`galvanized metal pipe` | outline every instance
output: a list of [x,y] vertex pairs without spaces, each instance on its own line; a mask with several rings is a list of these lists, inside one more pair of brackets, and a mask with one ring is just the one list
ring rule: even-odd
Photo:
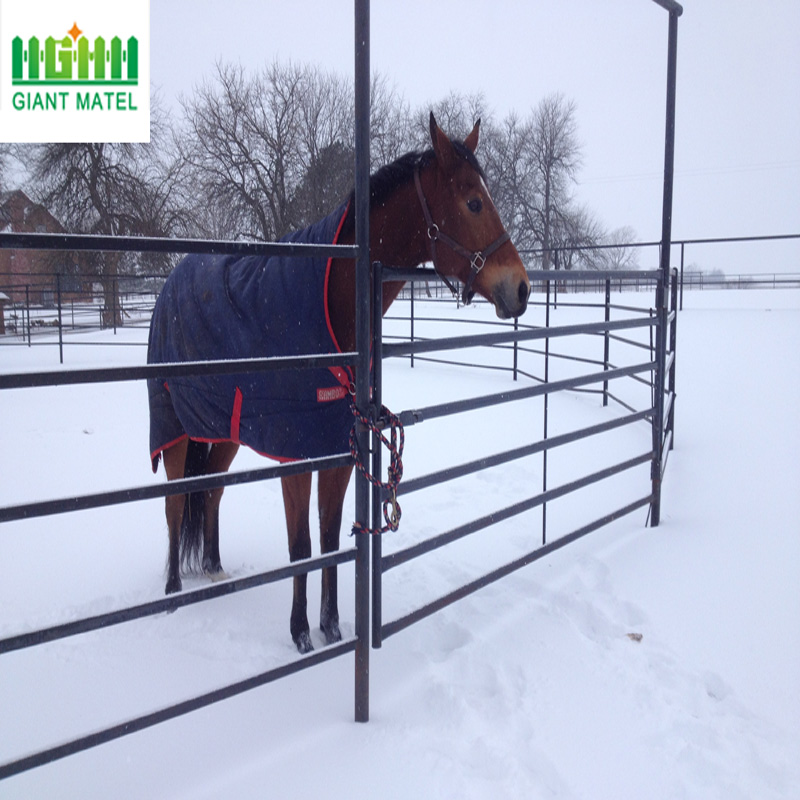
[[662,213],[662,231],[660,261],[660,278],[657,290],[657,303],[655,401],[656,413],[653,419],[653,448],[651,526],[656,527],[660,521],[663,449],[664,445],[664,426],[663,422],[664,394],[666,386],[667,308],[669,286],[671,245],[674,168],[677,45],[678,19],[683,10],[677,3],[655,0],[670,11],[669,18],[667,78],[665,148]]
[[[369,234],[369,181],[370,63],[370,0],[355,0],[355,235],[357,248],[356,265],[356,349],[358,354],[356,369],[356,406],[361,414],[369,416],[370,277]],[[355,721],[366,722],[369,718],[369,626],[370,534],[356,532],[355,621],[357,642],[355,652]],[[355,511],[356,521],[365,527],[370,527],[370,484],[357,470],[355,478],[356,504]],[[369,433],[357,424],[358,444],[363,454],[369,450]]]

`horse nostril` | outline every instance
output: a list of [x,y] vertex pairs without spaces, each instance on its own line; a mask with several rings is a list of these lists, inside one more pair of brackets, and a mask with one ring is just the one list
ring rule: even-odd
[[518,297],[520,305],[524,308],[526,306],[530,290],[529,286],[526,281],[521,281],[519,286],[518,293]]

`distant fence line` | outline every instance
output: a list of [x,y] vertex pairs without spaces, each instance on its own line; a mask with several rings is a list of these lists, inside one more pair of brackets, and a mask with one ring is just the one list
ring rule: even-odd
[[[107,329],[148,327],[154,304],[166,277],[157,275],[122,275],[115,277],[113,290],[106,293],[97,276],[75,275],[66,280],[54,273],[32,276],[29,283],[8,285],[8,274],[0,273],[0,346],[45,344],[54,346],[53,335],[59,333],[59,342],[63,348],[63,335],[70,334],[70,344],[82,344],[74,335]],[[542,294],[548,291],[564,294],[617,292],[649,292],[652,286],[644,271],[623,271],[593,274],[590,270],[564,270],[564,281],[547,281],[537,277],[537,269],[529,273],[533,294]],[[679,278],[679,307],[682,311],[683,291],[782,289],[800,289],[800,273],[778,273],[722,275],[685,271]],[[419,281],[405,286],[398,299],[407,301],[412,299],[454,301],[451,292],[439,281]],[[113,299],[113,308],[106,306],[109,296]],[[59,291],[59,283],[67,288]]]

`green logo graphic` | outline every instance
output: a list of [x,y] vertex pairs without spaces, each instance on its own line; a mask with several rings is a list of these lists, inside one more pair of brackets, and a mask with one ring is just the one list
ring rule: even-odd
[[124,46],[121,39],[115,35],[108,43],[102,36],[97,36],[92,45],[75,23],[62,39],[46,37],[43,48],[40,41],[35,35],[29,38],[26,47],[19,35],[12,40],[12,85],[32,88],[40,86],[138,86],[138,41],[136,37],[130,36]]

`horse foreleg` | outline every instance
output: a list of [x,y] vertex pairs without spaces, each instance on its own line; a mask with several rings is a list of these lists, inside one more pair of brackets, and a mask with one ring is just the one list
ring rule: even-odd
[[[180,591],[182,587],[180,572],[180,535],[185,503],[185,494],[167,496],[165,504],[169,538],[167,578],[165,593],[168,594]],[[168,481],[183,478],[188,444],[188,439],[183,439],[163,452],[164,466]]]
[[[344,499],[352,471],[352,466],[346,466],[320,472],[318,482],[318,503],[320,523],[320,538],[321,552],[326,553],[338,550]],[[333,566],[322,570],[322,578],[320,627],[329,645],[342,639],[339,625],[337,577],[337,568]]]
[[[309,522],[309,507],[311,484],[311,472],[298,475],[281,478],[287,527],[290,561],[294,561],[311,557],[311,544]],[[301,654],[313,650],[307,615],[307,574],[294,576],[294,588],[290,627],[292,638]]]
[[[219,546],[219,509],[223,493],[225,487],[221,487],[205,491],[204,541],[202,566],[204,572],[212,578],[224,577],[221,562]],[[233,442],[223,442],[212,445],[209,455],[207,473],[223,473],[227,472],[239,449],[239,445]]]

